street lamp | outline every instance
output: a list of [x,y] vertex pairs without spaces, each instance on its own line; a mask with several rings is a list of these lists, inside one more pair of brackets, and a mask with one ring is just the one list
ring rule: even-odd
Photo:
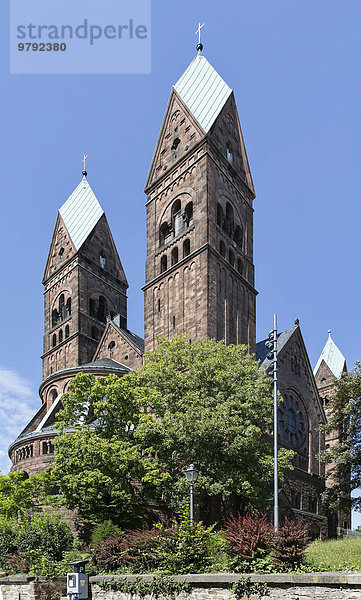
[[191,464],[185,471],[185,473],[186,479],[190,486],[190,521],[192,525],[193,523],[194,515],[193,488],[193,484],[197,481],[198,477],[198,472],[196,468],[195,468],[193,464]]

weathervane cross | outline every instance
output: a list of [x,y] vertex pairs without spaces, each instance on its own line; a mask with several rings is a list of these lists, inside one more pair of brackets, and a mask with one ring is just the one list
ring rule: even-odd
[[195,31],[195,35],[199,34],[199,42],[197,43],[201,44],[201,29],[204,27],[205,23],[202,24],[202,26],[200,22],[199,25],[199,26],[196,32]]
[[86,171],[86,160],[88,157],[88,156],[84,154],[83,163],[84,167],[84,171]]

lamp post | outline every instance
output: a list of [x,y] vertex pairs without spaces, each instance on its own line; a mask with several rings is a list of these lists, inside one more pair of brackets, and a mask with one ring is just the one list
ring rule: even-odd
[[274,323],[273,330],[270,331],[268,340],[265,345],[270,351],[267,356],[267,357],[271,364],[273,379],[273,395],[274,425],[273,429],[274,445],[274,527],[275,531],[278,531],[279,521],[278,489],[278,413],[277,390],[277,316],[275,313],[274,318]]
[[198,472],[196,468],[195,468],[193,464],[191,464],[185,471],[185,473],[186,479],[190,486],[190,520],[191,524],[193,524],[194,516],[194,507],[193,490],[193,486],[196,481],[197,481],[198,477]]

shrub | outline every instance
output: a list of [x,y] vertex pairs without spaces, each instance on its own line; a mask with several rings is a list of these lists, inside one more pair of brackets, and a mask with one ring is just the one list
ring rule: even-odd
[[159,559],[159,567],[162,572],[169,574],[174,574],[197,573],[209,570],[212,563],[211,556],[212,535],[213,527],[205,528],[201,522],[195,523],[190,523],[189,508],[186,506],[183,510],[179,522],[175,523],[172,528],[167,528],[162,525],[158,526],[161,534],[159,541],[158,553]]
[[58,515],[46,513],[34,514],[31,520],[26,520],[18,523],[18,529],[16,539],[17,550],[21,554],[30,555],[32,551],[39,552],[47,559],[55,561],[62,559],[64,552],[72,547],[73,543],[73,537],[69,527]]
[[116,535],[121,536],[124,532],[110,520],[105,520],[95,526],[92,532],[91,537],[91,545],[95,545],[99,542],[111,536],[112,535]]
[[310,541],[306,525],[300,521],[298,522],[290,521],[286,518],[283,526],[279,528],[278,532],[275,532],[271,541],[272,555],[272,562],[279,570],[286,571],[298,569],[304,559],[304,551],[307,545]]
[[237,570],[241,570],[247,572],[265,569],[269,564],[269,554],[271,546],[271,541],[274,534],[273,526],[268,521],[266,516],[262,516],[256,512],[251,514],[232,516],[227,520],[223,533],[230,547],[231,551],[236,563]]
[[6,560],[8,556],[13,555],[16,551],[16,535],[14,529],[14,523],[8,520],[2,519],[0,521],[0,563],[1,567],[5,568],[6,564]]
[[139,573],[153,570],[157,568],[158,564],[158,558],[156,549],[160,531],[156,526],[150,529],[146,528],[140,530],[128,531],[122,535],[112,535],[97,544],[95,551],[95,560],[100,570],[107,572],[113,572],[122,569],[128,569],[135,573]]

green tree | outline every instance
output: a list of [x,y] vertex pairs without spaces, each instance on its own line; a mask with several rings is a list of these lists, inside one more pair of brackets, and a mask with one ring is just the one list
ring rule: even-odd
[[346,374],[342,375],[340,379],[334,379],[335,391],[329,399],[328,410],[328,422],[324,429],[326,433],[338,435],[338,443],[330,446],[322,455],[323,459],[327,466],[327,478],[330,485],[324,494],[324,500],[332,509],[349,511],[352,506],[357,510],[361,510],[361,498],[358,494],[351,498],[351,492],[360,488],[361,484],[361,364],[357,362],[354,369]]
[[0,473],[0,518],[7,520],[23,516],[30,512],[37,510],[39,504],[45,496],[43,490],[44,474],[32,475],[27,478],[22,470],[5,475]]
[[[197,493],[200,498],[239,496],[243,505],[259,505],[268,495],[273,472],[272,446],[266,442],[266,433],[272,426],[272,398],[270,392],[270,380],[243,346],[225,346],[223,342],[211,340],[191,343],[184,336],[171,340],[161,339],[157,349],[147,354],[143,368],[132,372],[120,379],[114,376],[99,378],[89,375],[78,375],[71,383],[71,393],[63,397],[64,410],[59,414],[59,434],[56,444],[56,457],[52,477],[59,487],[62,500],[70,507],[78,506],[82,516],[94,522],[110,518],[121,526],[129,526],[134,514],[141,517],[145,499],[160,499],[179,507],[190,491],[184,479],[184,468],[191,462],[196,463],[199,470]],[[290,467],[292,452],[280,450],[280,471]],[[133,484],[137,481],[142,482],[141,487]]]

